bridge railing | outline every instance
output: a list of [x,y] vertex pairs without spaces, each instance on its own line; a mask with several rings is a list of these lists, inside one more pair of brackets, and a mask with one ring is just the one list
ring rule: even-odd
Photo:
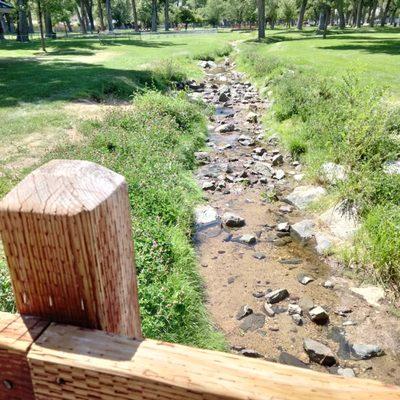
[[166,400],[246,400],[333,400],[337,399],[356,400],[400,400],[400,391],[398,387],[374,381],[334,376],[225,353],[204,350],[142,338],[130,220],[130,213],[126,183],[122,176],[93,163],[82,161],[55,160],[32,172],[0,202],[0,230],[19,314],[0,313],[0,400],[98,399],[103,400],[151,399]]

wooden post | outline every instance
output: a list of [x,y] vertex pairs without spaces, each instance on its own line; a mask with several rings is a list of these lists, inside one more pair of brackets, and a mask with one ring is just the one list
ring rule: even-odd
[[139,313],[128,196],[126,182],[121,175],[93,163],[84,161],[54,160],[31,173],[0,202],[0,230],[11,276],[18,312],[87,328],[98,329],[134,338],[141,338],[141,327]]

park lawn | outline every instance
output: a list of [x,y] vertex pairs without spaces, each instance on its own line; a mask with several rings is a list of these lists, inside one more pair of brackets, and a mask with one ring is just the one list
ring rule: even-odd
[[[217,56],[226,52],[229,42],[249,36],[239,33],[211,34],[152,37],[139,40],[121,38],[100,43],[98,39],[62,39],[49,42],[47,55],[42,54],[38,40],[27,44],[20,44],[10,41],[0,44],[0,149],[0,172],[9,174],[9,169],[18,170],[30,166],[35,159],[43,155],[58,142],[63,140],[76,139],[80,120],[103,115],[108,105],[131,100],[133,93],[146,87],[166,88],[171,79],[182,78],[186,75],[195,77],[201,74],[192,59],[201,56]],[[171,59],[170,65],[158,67]]]
[[358,77],[366,82],[388,87],[396,96],[400,98],[400,28],[372,29],[364,28],[359,30],[347,29],[345,31],[331,30],[325,40],[315,34],[315,28],[306,28],[303,33],[295,30],[268,30],[265,42],[260,44],[248,43],[244,46],[256,46],[256,51],[266,56],[276,57],[285,62],[325,76],[340,78],[351,70]]

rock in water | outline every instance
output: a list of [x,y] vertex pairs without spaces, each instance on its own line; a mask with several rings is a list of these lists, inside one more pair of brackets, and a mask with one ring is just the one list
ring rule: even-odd
[[277,303],[285,299],[289,296],[289,291],[288,293],[287,289],[277,289],[277,290],[267,293],[265,297],[267,302],[271,304]]
[[336,364],[336,360],[334,355],[330,349],[326,346],[321,343],[316,341],[312,339],[304,339],[303,346],[311,361],[312,361],[324,366],[332,366]]
[[265,323],[265,315],[263,314],[257,313],[259,314],[253,314],[253,313],[243,318],[243,322],[240,326],[241,329],[246,332],[249,331],[254,331],[263,327]]
[[379,356],[384,354],[380,346],[376,345],[366,344],[353,344],[351,348],[351,352],[354,357],[358,359],[362,359],[364,360]]
[[286,202],[299,208],[300,209],[304,209],[312,202],[317,200],[326,194],[326,190],[322,187],[308,186],[298,186],[285,198]]
[[253,313],[253,310],[247,305],[243,305],[245,306],[242,306],[236,315],[236,319],[239,320],[241,320],[247,316]]
[[225,226],[234,228],[237,227],[243,227],[245,224],[245,220],[241,217],[232,213],[224,213],[222,217],[222,222]]
[[197,224],[208,224],[214,222],[218,222],[219,218],[217,211],[212,207],[208,205],[198,206],[195,210],[195,219]]

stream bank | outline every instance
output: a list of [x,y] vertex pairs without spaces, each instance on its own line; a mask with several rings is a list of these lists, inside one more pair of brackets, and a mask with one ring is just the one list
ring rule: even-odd
[[[233,351],[249,356],[342,375],[377,379],[390,383],[400,384],[400,323],[389,311],[390,306],[384,299],[378,288],[359,288],[357,283],[344,276],[342,266],[315,252],[316,219],[306,211],[309,203],[324,195],[324,189],[302,185],[302,165],[283,152],[276,137],[265,138],[261,117],[268,109],[269,103],[260,98],[255,88],[227,60],[221,65],[203,62],[206,73],[203,83],[192,85],[192,97],[202,99],[208,104],[216,105],[216,113],[210,118],[208,149],[196,155],[200,165],[196,177],[208,202],[196,210],[197,228],[195,239],[201,272],[207,297],[206,305],[215,325],[225,336]],[[332,222],[341,222],[337,212],[330,215]]]

